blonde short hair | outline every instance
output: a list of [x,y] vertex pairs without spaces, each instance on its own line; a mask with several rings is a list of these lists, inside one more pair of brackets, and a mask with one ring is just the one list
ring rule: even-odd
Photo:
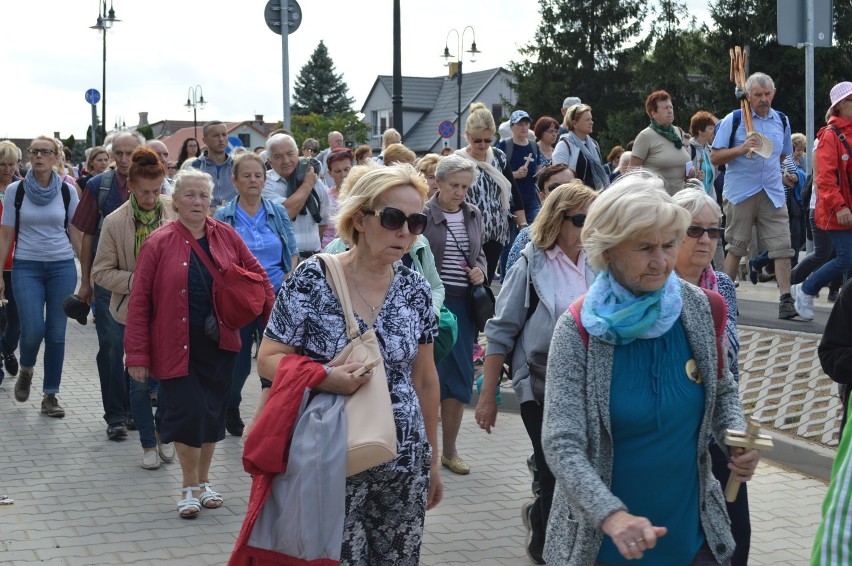
[[393,143],[386,147],[383,153],[383,160],[386,165],[392,165],[398,163],[403,163],[413,165],[416,159],[416,154],[411,150],[400,143]]
[[415,164],[415,169],[425,176],[428,175],[431,169],[433,175],[438,163],[443,157],[434,153],[429,153],[420,158]]
[[594,269],[603,270],[608,267],[605,252],[629,240],[664,229],[673,230],[676,241],[681,242],[691,221],[690,213],[674,201],[665,191],[665,183],[659,175],[643,169],[626,174],[611,184],[591,205],[581,237],[588,261]]
[[199,169],[193,167],[189,167],[179,171],[174,179],[174,186],[172,196],[172,208],[177,213],[177,207],[175,202],[186,187],[186,183],[193,180],[198,180],[202,181],[207,185],[207,189],[211,197],[214,186],[214,182],[211,175]]
[[695,179],[689,179],[685,184],[684,188],[676,193],[672,198],[676,203],[684,208],[694,217],[699,214],[705,207],[709,207],[713,212],[718,222],[721,221],[723,213],[716,200],[709,195],[704,190],[703,183]]
[[21,151],[14,143],[8,140],[0,141],[0,160],[16,163],[21,160]]
[[465,132],[469,134],[474,134],[489,130],[496,133],[497,128],[492,114],[482,102],[476,102],[470,105],[469,115],[465,123]]
[[383,132],[382,137],[382,141],[381,145],[383,150],[392,144],[401,142],[401,135],[396,129],[392,128],[388,128]]
[[806,136],[801,133],[793,133],[791,136],[791,140],[793,148],[796,149],[806,150],[807,143]]
[[359,181],[362,176],[371,171],[382,167],[372,160],[370,162],[363,165],[354,166],[342,183],[340,187],[337,187],[337,200],[341,201],[346,198],[346,195],[351,188]]
[[570,107],[565,113],[563,120],[563,126],[567,128],[570,131],[574,131],[573,122],[586,112],[591,112],[592,108],[586,104],[577,104]]
[[531,241],[542,250],[550,250],[556,245],[558,236],[561,230],[565,215],[570,211],[582,209],[588,207],[598,196],[597,192],[583,184],[581,180],[575,179],[554,189],[545,200],[530,230]]
[[[410,165],[406,164],[400,164],[387,167],[370,168],[364,173],[359,175],[358,180],[346,191],[344,200],[339,201],[339,209],[335,219],[338,235],[345,241],[355,246],[359,235],[355,227],[356,216],[364,214],[367,210],[376,210],[378,201],[384,193],[396,187],[411,186],[417,191],[421,200],[421,206],[425,204],[428,188],[425,178]],[[348,175],[351,177],[356,168]]]

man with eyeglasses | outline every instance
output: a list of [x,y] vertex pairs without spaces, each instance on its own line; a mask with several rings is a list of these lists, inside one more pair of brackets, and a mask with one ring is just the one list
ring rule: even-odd
[[126,437],[129,414],[127,398],[127,387],[124,366],[123,331],[113,318],[109,310],[111,292],[98,285],[93,285],[90,276],[103,219],[129,199],[128,176],[134,150],[145,142],[144,137],[136,132],[126,131],[118,134],[112,141],[111,158],[115,163],[115,169],[106,171],[91,178],[87,183],[82,197],[71,222],[83,234],[80,254],[81,282],[77,294],[82,301],[91,304],[94,300],[96,308],[95,322],[99,348],[96,358],[108,438],[113,441]]
[[[322,250],[321,243],[322,236],[329,222],[330,203],[326,186],[311,166],[300,166],[298,148],[294,139],[290,135],[278,133],[267,139],[266,148],[267,159],[272,168],[267,175],[266,183],[261,196],[285,207],[291,220],[301,261]],[[296,179],[303,174],[304,178]]]
[[202,131],[203,135],[202,140],[207,148],[202,154],[189,165],[210,174],[214,182],[214,187],[210,204],[211,213],[219,206],[232,200],[238,195],[232,180],[233,160],[231,156],[227,154],[228,140],[227,126],[219,121],[212,121],[204,124]]
[[746,131],[746,122],[741,110],[732,111],[718,123],[710,159],[713,166],[726,165],[723,193],[725,204],[727,250],[724,271],[732,280],[736,278],[741,258],[747,255],[753,227],[757,230],[758,240],[763,243],[775,265],[775,273],[780,293],[779,319],[790,319],[797,316],[791,291],[791,257],[796,253],[791,247],[790,226],[780,164],[793,152],[789,120],[770,106],[776,91],[772,78],[762,73],[754,73],[746,80],[745,91],[749,102],[753,128],[772,143],[771,152],[764,157],[758,154],[767,149],[756,135]]

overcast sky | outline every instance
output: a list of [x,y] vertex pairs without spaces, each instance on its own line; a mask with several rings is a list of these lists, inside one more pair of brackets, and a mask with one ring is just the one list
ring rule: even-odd
[[[137,124],[139,111],[147,111],[151,122],[166,119],[193,119],[184,106],[189,86],[201,85],[207,106],[199,112],[199,122],[215,119],[240,122],[262,113],[269,122],[283,117],[281,37],[268,29],[262,16],[266,0],[144,0],[113,0],[116,16],[120,20],[107,35],[107,127],[122,119],[127,125]],[[0,52],[0,66],[4,71],[4,95],[0,110],[0,137],[30,137],[59,131],[63,138],[71,134],[82,138],[91,122],[91,110],[83,95],[88,88],[102,89],[102,33],[88,28],[97,22],[98,0],[4,0],[3,48]],[[466,62],[465,70],[480,70],[501,66],[518,57],[517,49],[532,39],[539,21],[537,0],[491,0],[487,2],[458,0],[402,0],[402,73],[409,76],[438,76],[446,72],[441,56],[449,29],[473,25],[480,54],[475,63]],[[360,110],[378,74],[392,74],[392,0],[365,0],[358,2],[302,0],[303,23],[288,39],[291,82],[322,38]],[[687,0],[700,21],[706,19],[706,0]],[[455,33],[450,40],[450,52],[457,52]],[[464,49],[468,49],[472,36],[467,32]]]

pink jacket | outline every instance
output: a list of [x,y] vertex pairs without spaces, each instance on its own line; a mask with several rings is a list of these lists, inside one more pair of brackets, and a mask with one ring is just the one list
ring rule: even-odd
[[[128,310],[125,338],[126,365],[147,367],[152,378],[163,379],[185,376],[189,373],[189,309],[187,285],[191,246],[178,220],[154,231],[143,244],[138,255]],[[234,229],[226,223],[206,218],[206,232],[214,262],[219,269],[235,263],[262,276],[266,287],[266,301],[262,315],[264,320],[268,319],[275,298],[273,289],[263,268]],[[220,349],[237,352],[241,349],[239,330],[231,329],[220,323]]]

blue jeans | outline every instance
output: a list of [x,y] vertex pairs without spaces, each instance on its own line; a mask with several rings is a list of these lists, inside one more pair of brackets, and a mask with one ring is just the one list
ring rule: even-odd
[[77,275],[74,259],[47,262],[15,259],[13,263],[12,278],[12,287],[18,290],[16,297],[21,329],[20,352],[20,367],[25,368],[34,368],[42,340],[45,344],[43,392],[47,394],[59,392],[64,357],[65,335],[68,319],[64,312],[62,304],[64,299],[75,291]]
[[254,342],[253,337],[255,330],[262,335],[265,327],[262,323],[262,319],[260,317],[239,331],[242,344],[241,349],[237,355],[233,373],[233,377],[228,409],[238,409],[241,402],[241,391],[251,371],[251,353]]
[[[3,354],[14,353],[18,347],[21,334],[19,314],[15,300],[12,282],[12,276],[11,271],[3,271],[3,277],[5,288],[5,298],[9,301],[6,308],[7,316],[7,326],[0,339],[0,346]],[[2,369],[0,369],[0,375],[2,375]]]
[[157,381],[149,376],[144,383],[130,378],[130,402],[131,410],[139,435],[141,445],[144,449],[157,447],[155,431],[159,430],[162,417],[161,410],[163,403],[163,389],[158,394],[158,400],[156,412],[152,415],[151,407],[150,386]]
[[852,230],[826,230],[833,244],[836,257],[826,262],[808,277],[801,286],[801,290],[808,295],[815,296],[824,287],[828,285],[836,278],[852,270]]
[[108,425],[124,424],[126,419],[127,378],[125,374],[123,355],[124,326],[116,322],[109,311],[111,292],[98,285],[94,285],[95,302],[97,306],[97,313],[95,322],[99,345],[96,361],[100,382],[102,401],[104,412],[104,419]]

